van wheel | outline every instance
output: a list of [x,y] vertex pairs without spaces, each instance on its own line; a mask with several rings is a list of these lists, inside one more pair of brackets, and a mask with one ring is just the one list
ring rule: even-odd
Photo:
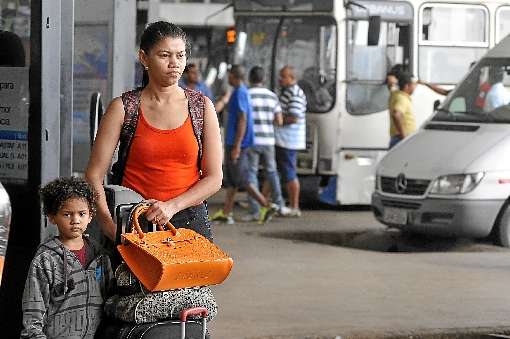
[[510,246],[510,206],[509,202],[506,202],[503,207],[503,210],[499,218],[499,220],[496,226],[497,226],[495,241],[496,241],[498,245],[509,248]]

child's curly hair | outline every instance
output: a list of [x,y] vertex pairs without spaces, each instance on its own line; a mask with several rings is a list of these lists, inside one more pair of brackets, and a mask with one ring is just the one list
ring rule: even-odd
[[45,215],[56,215],[60,208],[64,205],[67,200],[74,198],[82,199],[86,200],[91,216],[95,215],[96,209],[96,203],[97,195],[92,186],[83,179],[75,177],[65,177],[61,178],[58,178],[48,183],[44,186],[40,188],[39,192],[43,205],[43,211]]

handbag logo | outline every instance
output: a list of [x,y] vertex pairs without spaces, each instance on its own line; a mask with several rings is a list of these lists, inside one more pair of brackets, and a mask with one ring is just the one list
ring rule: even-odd
[[204,279],[208,279],[211,272],[212,271],[202,271],[198,272],[180,272],[176,275],[176,279],[179,280],[187,280]]

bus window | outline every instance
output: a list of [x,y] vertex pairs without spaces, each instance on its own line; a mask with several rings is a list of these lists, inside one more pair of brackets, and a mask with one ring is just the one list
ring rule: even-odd
[[[333,107],[336,87],[336,55],[335,51],[336,45],[336,27],[331,18],[316,17],[314,18],[286,18],[282,24],[276,49],[276,59],[277,71],[286,65],[291,65],[295,68],[299,86],[302,88],[307,98],[307,112],[327,112]],[[276,77],[279,72],[275,72]]]
[[242,54],[236,53],[237,58],[236,63],[240,63],[249,69],[258,64],[267,71],[266,85],[271,86],[275,89],[279,75],[279,70],[286,65],[294,66],[299,85],[306,94],[308,103],[307,112],[320,113],[330,111],[335,103],[336,83],[336,26],[334,20],[329,17],[295,17],[281,18],[239,17],[238,22],[238,31],[248,32],[248,38]]
[[488,32],[489,22],[487,9],[483,6],[446,4],[436,4],[423,7],[420,16],[421,33],[419,38],[418,59],[418,68],[419,78],[427,82],[446,84],[456,84],[469,69],[470,63],[479,59],[487,50],[489,45]]
[[368,46],[367,40],[368,26],[368,20],[349,20],[347,27],[347,94],[346,103],[348,112],[355,115],[367,114],[384,111],[387,107],[389,93],[385,85],[386,72],[393,65],[399,63],[408,65],[410,57],[409,34],[410,34],[409,25],[390,22],[381,22],[380,38],[378,46]]
[[499,7],[496,13],[496,44],[500,41],[509,34],[510,34],[510,6],[503,6]]

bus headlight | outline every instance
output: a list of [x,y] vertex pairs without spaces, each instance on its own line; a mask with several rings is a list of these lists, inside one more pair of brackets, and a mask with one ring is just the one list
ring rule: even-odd
[[484,176],[484,172],[477,172],[479,173],[465,174],[458,174],[441,176],[434,180],[431,187],[430,194],[441,194],[445,195],[464,194],[472,191],[480,182]]

